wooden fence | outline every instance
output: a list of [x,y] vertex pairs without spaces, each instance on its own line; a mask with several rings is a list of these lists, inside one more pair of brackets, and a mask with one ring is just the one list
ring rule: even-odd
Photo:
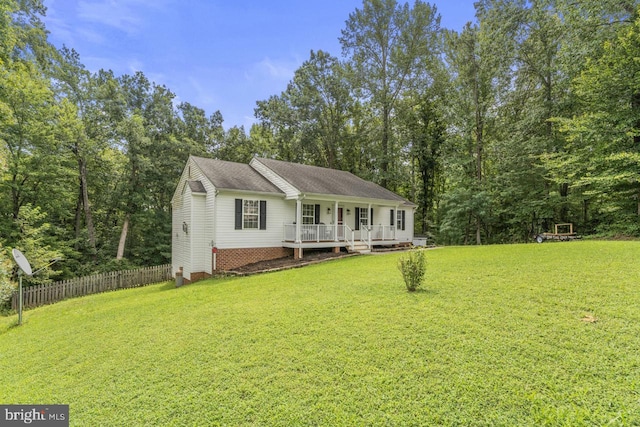
[[[35,307],[60,301],[69,298],[82,296],[114,290],[137,287],[169,280],[172,279],[171,264],[130,270],[117,271],[70,279],[43,285],[23,286],[23,307]],[[12,296],[12,309],[18,310],[18,290]]]

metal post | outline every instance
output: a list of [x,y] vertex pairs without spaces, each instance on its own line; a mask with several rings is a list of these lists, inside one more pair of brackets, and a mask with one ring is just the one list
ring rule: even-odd
[[19,277],[19,295],[18,316],[18,325],[22,325],[22,316],[23,300],[22,279],[22,270],[20,269],[18,273]]

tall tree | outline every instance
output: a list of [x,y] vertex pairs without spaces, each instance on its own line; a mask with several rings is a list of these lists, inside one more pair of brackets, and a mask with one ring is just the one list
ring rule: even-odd
[[416,0],[412,8],[408,4],[400,5],[394,0],[365,0],[362,8],[350,14],[340,39],[344,55],[348,57],[354,71],[354,84],[359,90],[363,99],[369,104],[380,120],[380,128],[376,139],[380,141],[379,151],[374,155],[378,159],[379,169],[379,181],[384,187],[394,188],[397,183],[395,173],[398,166],[397,157],[398,150],[396,146],[393,125],[394,112],[405,90],[421,85],[427,80],[431,62],[435,60],[439,52],[439,32],[440,18],[437,14],[435,6]]
[[196,154],[215,153],[219,147],[224,137],[223,120],[222,114],[218,111],[214,112],[211,116],[207,118],[204,110],[186,102],[178,104],[179,119],[177,125],[177,136],[179,140],[183,142],[183,147],[189,151],[185,154]]
[[60,61],[55,74],[57,85],[58,96],[63,97],[63,102],[65,114],[60,126],[63,130],[58,134],[75,158],[77,164],[78,192],[75,215],[75,235],[77,241],[80,237],[84,221],[90,251],[95,260],[96,252],[96,236],[89,193],[88,159],[97,157],[104,140],[102,133],[101,113],[96,97],[94,79],[81,63],[78,53],[71,49],[63,48],[60,52]]
[[459,194],[462,199],[453,202],[467,207],[468,221],[467,226],[474,225],[476,245],[482,243],[483,227],[487,235],[489,204],[486,172],[487,164],[486,152],[488,143],[495,137],[496,125],[496,107],[505,85],[504,73],[508,70],[495,45],[496,41],[484,27],[468,23],[460,34],[451,31],[446,34],[446,58],[452,77],[452,87],[450,99],[450,120],[455,131],[452,136],[456,142],[462,174],[458,183],[464,187]]
[[425,94],[405,99],[404,105],[400,108],[401,133],[402,138],[409,142],[408,161],[411,166],[412,186],[418,187],[405,190],[418,205],[418,214],[415,220],[417,233],[428,234],[432,236],[436,234],[436,209],[444,185],[443,162],[442,156],[446,138],[446,126],[442,111],[439,107],[437,98]]
[[336,58],[322,51],[311,51],[310,56],[295,73],[293,79],[282,94],[267,101],[258,102],[257,115],[264,127],[271,130],[273,138],[279,139],[283,137],[288,138],[288,144],[295,144],[296,161],[332,168],[342,168],[343,155],[349,155],[349,134],[351,111],[354,104],[344,68]]
[[341,168],[343,149],[347,136],[350,111],[353,103],[345,71],[337,59],[322,51],[315,52],[311,50],[310,57],[295,73],[292,81],[288,87],[286,93],[292,105],[298,112],[297,116],[301,123],[301,143],[305,150],[310,156],[309,162],[318,165],[337,169]]

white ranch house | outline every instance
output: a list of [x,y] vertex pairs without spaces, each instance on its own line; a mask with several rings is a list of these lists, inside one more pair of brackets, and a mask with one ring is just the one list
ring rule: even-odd
[[269,159],[255,158],[247,164],[190,156],[172,199],[172,263],[174,274],[181,270],[186,282],[198,280],[216,273],[259,261],[291,256],[302,258],[306,248],[329,248],[336,252],[344,248],[350,251],[366,252],[378,245],[388,246],[412,244],[413,236],[415,204],[376,184],[362,179],[348,172]]

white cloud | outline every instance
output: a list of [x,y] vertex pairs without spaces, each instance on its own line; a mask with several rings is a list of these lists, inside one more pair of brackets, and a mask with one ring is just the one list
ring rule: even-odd
[[261,74],[273,79],[287,81],[292,79],[295,71],[300,66],[301,62],[297,59],[293,60],[283,60],[277,61],[268,57],[257,63],[255,69]]
[[77,35],[84,40],[93,43],[98,44],[102,44],[106,42],[106,40],[104,36],[91,28],[82,27],[78,27],[76,31]]
[[[127,61],[127,67],[129,71],[129,73],[133,74],[138,71],[143,71],[144,73],[144,66],[143,62],[137,59],[133,58]],[[151,77],[147,76],[146,77],[151,81]]]
[[131,2],[125,2],[113,0],[105,0],[93,1],[83,0],[78,3],[77,15],[81,20],[93,23],[97,23],[112,27],[130,34],[137,32],[142,24],[142,20],[134,12],[130,6]]
[[52,0],[47,3],[47,12],[43,20],[50,33],[54,33],[59,40],[63,43],[71,47],[75,46],[75,39],[74,35],[75,33],[70,24],[60,14],[55,0]]
[[201,82],[194,77],[189,75],[188,80],[191,87],[194,91],[197,96],[191,103],[196,103],[200,106],[205,106],[207,107],[215,105],[216,99],[211,94],[212,88],[207,88],[201,84]]

